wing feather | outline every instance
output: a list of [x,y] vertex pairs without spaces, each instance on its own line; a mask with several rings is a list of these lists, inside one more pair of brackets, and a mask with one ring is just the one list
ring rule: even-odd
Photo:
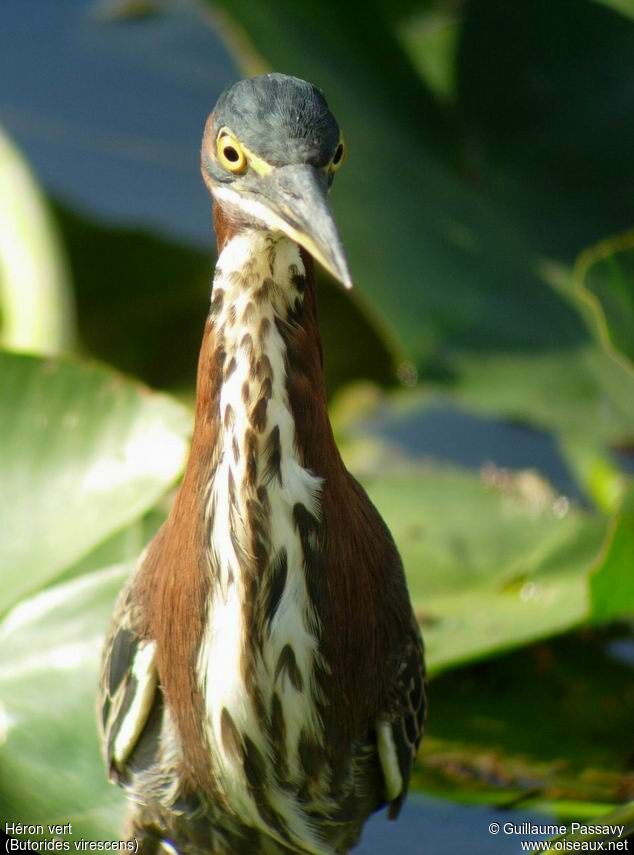
[[156,645],[154,641],[142,638],[133,625],[134,611],[131,607],[128,592],[124,590],[119,606],[116,610],[114,623],[104,648],[100,694],[100,720],[102,741],[111,779],[120,781],[128,761],[137,746],[157,698],[158,678],[156,664]]
[[394,820],[398,815],[406,796],[413,763],[422,738],[426,713],[425,671],[423,646],[418,626],[412,620],[412,630],[401,652],[395,671],[395,680],[386,711],[377,723],[377,745],[379,758],[385,782],[385,794],[389,807],[388,817]]

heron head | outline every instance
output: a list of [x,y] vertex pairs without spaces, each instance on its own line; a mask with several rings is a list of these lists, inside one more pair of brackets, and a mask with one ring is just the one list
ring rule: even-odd
[[327,197],[335,175],[345,159],[345,146],[340,129],[321,92],[311,84],[297,78],[280,74],[268,74],[238,82],[227,89],[220,97],[205,126],[201,155],[201,168],[204,181],[218,203],[239,223],[284,234],[306,250],[346,287],[351,287],[352,283],[344,251]]

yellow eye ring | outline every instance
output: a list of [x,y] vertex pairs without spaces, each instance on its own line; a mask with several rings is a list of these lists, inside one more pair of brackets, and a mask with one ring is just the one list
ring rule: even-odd
[[343,139],[341,139],[336,149],[331,162],[330,166],[333,171],[338,170],[342,166],[346,159],[346,148]]
[[221,166],[228,171],[237,174],[244,172],[247,166],[247,157],[241,145],[235,136],[223,129],[220,132],[217,139],[217,157]]

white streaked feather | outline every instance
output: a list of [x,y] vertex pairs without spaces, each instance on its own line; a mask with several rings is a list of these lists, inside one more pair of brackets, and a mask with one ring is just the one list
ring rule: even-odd
[[134,657],[129,677],[136,680],[137,686],[129,708],[120,726],[115,739],[113,749],[113,761],[119,768],[123,765],[134,748],[146,722],[153,703],[157,685],[156,654],[156,642],[144,642],[139,647]]
[[403,782],[399,764],[391,725],[387,722],[381,721],[377,723],[377,740],[379,757],[385,781],[387,801],[393,801],[401,794],[403,787]]
[[[244,586],[230,531],[229,472],[233,474],[238,506],[234,534],[247,554],[250,550],[250,533],[246,527],[246,500],[240,488],[246,477],[245,435],[249,425],[249,408],[257,398],[261,381],[250,378],[250,367],[240,344],[245,333],[251,333],[254,341],[264,317],[271,321],[264,348],[273,369],[272,394],[267,406],[266,430],[257,438],[261,448],[275,425],[280,429],[281,483],[276,479],[266,488],[270,505],[271,556],[286,548],[288,569],[287,583],[255,671],[261,697],[269,708],[274,691],[279,695],[285,719],[288,763],[291,777],[300,782],[302,772],[297,749],[302,730],[317,738],[321,737],[321,724],[316,709],[313,670],[319,654],[315,628],[318,624],[306,587],[301,543],[293,521],[293,507],[299,502],[319,518],[322,481],[301,466],[296,446],[294,421],[287,395],[285,343],[274,322],[275,315],[284,315],[297,294],[291,280],[292,266],[301,273],[305,271],[297,246],[290,240],[257,230],[243,232],[229,241],[219,257],[215,286],[226,294],[216,324],[222,329],[226,359],[236,356],[237,368],[223,385],[220,396],[221,420],[228,405],[234,413],[233,427],[223,430],[219,440],[221,449],[208,504],[212,507],[210,552],[220,578],[219,592],[212,599],[199,662],[199,671],[207,712],[207,729],[217,777],[234,809],[245,819],[275,837],[276,833],[264,823],[247,785],[242,764],[225,750],[221,737],[221,715],[226,708],[241,734],[248,735],[273,768],[276,761],[243,682],[242,659],[245,635],[251,629],[243,623]],[[267,796],[305,852],[325,853],[331,850],[317,840],[315,831],[291,793],[277,787],[273,773]],[[279,657],[285,645],[291,643],[305,688],[299,693],[285,676],[274,679]],[[277,283],[268,301],[253,301],[253,294],[267,277]],[[242,313],[250,301],[254,307],[249,324],[242,322]],[[234,438],[238,440],[241,455],[236,465],[232,449]],[[250,402],[246,405],[242,399],[243,384],[249,384]],[[236,322],[232,325],[228,309],[235,307]],[[231,275],[248,271],[249,277]],[[234,585],[228,585],[229,574],[233,575]]]

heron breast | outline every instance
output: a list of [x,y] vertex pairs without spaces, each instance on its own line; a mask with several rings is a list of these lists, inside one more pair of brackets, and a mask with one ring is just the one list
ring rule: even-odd
[[327,773],[321,766],[323,731],[319,708],[323,700],[319,677],[328,669],[320,654],[320,623],[311,598],[309,573],[317,572],[321,480],[303,467],[298,453],[293,416],[287,394],[287,352],[280,328],[302,299],[303,263],[295,244],[255,230],[238,235],[229,242],[219,258],[212,297],[219,346],[224,349],[224,374],[219,398],[221,431],[216,465],[206,501],[209,536],[208,560],[212,581],[206,630],[200,653],[199,676],[205,700],[207,733],[214,776],[231,804],[244,818],[284,839],[310,841],[312,833],[293,794],[310,784],[316,788]]

